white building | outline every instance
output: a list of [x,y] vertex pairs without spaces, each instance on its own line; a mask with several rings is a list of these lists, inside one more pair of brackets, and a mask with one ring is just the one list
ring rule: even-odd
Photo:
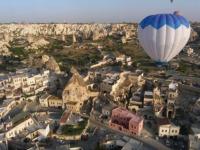
[[49,106],[48,103],[48,98],[52,96],[51,95],[46,93],[47,94],[42,95],[39,99],[40,105],[43,107],[48,107]]
[[13,84],[15,88],[16,89],[21,87],[22,85],[22,79],[26,76],[23,74],[14,74],[16,75],[12,75],[11,77]]
[[35,76],[31,76],[27,78],[27,84],[28,86],[33,85],[35,85],[36,81],[35,80]]
[[62,99],[59,98],[51,95],[49,94],[46,94],[42,95],[39,99],[40,105],[43,107],[49,107],[62,108],[63,103]]
[[6,116],[18,103],[14,100],[12,99],[6,99],[5,101],[4,99],[2,106],[1,104],[0,113],[0,118],[2,118]]
[[0,75],[0,88],[2,88],[6,86],[8,82],[8,77],[4,75]]
[[24,118],[26,119],[22,122],[18,124],[6,132],[5,135],[6,138],[9,139],[13,137],[15,137],[19,135],[30,127],[36,125],[37,125],[37,123],[35,119],[33,117],[29,116],[28,118]]
[[167,136],[168,137],[174,136],[178,136],[180,131],[180,127],[173,124],[169,122],[170,121],[166,118],[161,118],[163,119],[159,119],[158,122],[158,133],[159,137]]
[[153,92],[151,91],[145,91],[144,94],[144,105],[147,106],[151,106],[153,101]]

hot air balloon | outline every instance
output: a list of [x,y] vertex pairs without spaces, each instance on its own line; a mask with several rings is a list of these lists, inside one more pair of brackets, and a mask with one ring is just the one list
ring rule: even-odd
[[155,61],[159,63],[166,63],[170,61],[173,58],[180,53],[180,52],[184,47],[188,41],[189,39],[191,30],[189,21],[187,20],[177,12],[173,14],[163,14],[151,15],[143,19],[140,23],[138,29],[138,35],[140,44],[144,49],[147,54]]

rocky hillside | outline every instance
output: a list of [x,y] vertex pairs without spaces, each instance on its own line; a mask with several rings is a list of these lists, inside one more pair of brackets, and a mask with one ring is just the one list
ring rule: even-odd
[[[21,39],[19,38],[26,40],[30,43],[38,41],[38,38],[44,37],[48,37],[61,38],[63,41],[66,40],[67,36],[71,35],[73,41],[77,41],[80,39],[98,40],[105,37],[110,36],[116,35],[117,34],[122,36],[124,40],[138,36],[137,35],[137,24],[1,24],[0,27],[0,40],[9,42],[14,40],[15,39]],[[193,35],[192,33],[192,38],[196,38],[200,33],[200,26],[198,23],[194,23],[193,22],[192,27],[194,30]]]
[[80,37],[86,39],[90,39],[97,40],[100,38],[117,33],[125,35],[127,38],[135,34],[136,29],[136,25],[132,24],[4,24],[0,25],[0,39],[3,40],[7,41],[11,41],[14,39],[12,38],[17,38],[21,37],[22,38],[26,37],[30,40],[35,37],[46,36],[46,37],[51,36],[62,36],[62,37],[64,41],[65,36],[68,35],[75,35],[76,37]]
[[[56,72],[60,70],[69,70],[72,66],[76,66],[81,72],[87,70],[91,65],[95,64],[102,59],[102,52],[107,53],[111,53],[117,56],[123,54],[130,56],[134,59],[135,65],[139,64],[150,63],[152,62],[141,47],[137,39],[137,24],[0,24],[0,56],[14,56],[14,61],[17,61],[17,63],[12,62],[8,63],[6,59],[3,64],[1,64],[0,68],[17,68],[13,64],[20,66],[22,61],[26,64],[27,58],[31,58],[30,64],[34,63],[37,58],[40,58],[44,55],[48,55],[50,62],[56,62],[55,65],[51,65],[51,63],[44,64],[51,69],[55,67]],[[193,48],[195,52],[199,50],[200,32],[200,26],[197,22],[192,24],[193,32],[192,30],[189,46]],[[52,55],[55,59],[51,59]]]
[[[0,42],[1,40],[0,49],[0,55],[6,56],[11,55],[12,51],[13,50],[9,51],[10,48],[16,47],[20,47],[28,51],[32,51],[39,52],[43,48],[49,48],[48,45],[54,45],[53,50],[61,47],[58,46],[63,40],[63,43],[66,43],[66,46],[70,46],[74,43],[78,43],[82,42],[86,40],[91,41],[97,41],[105,38],[106,37],[116,37],[124,42],[127,40],[132,39],[136,36],[137,24],[0,24]],[[55,40],[60,41],[56,43],[55,44]]]
[[[27,50],[35,49],[36,50],[48,45],[51,44],[51,39],[56,39],[62,41],[68,42],[69,44],[87,40],[93,41],[97,41],[103,39],[107,37],[113,37],[116,39],[120,39],[123,44],[130,40],[137,38],[137,24],[0,24],[0,41],[4,42],[0,46],[0,55],[9,55],[11,54],[7,48],[7,47],[11,47],[16,44],[22,46]],[[200,31],[200,25],[197,23],[193,23],[191,28],[193,28],[190,41],[192,42],[199,39]]]

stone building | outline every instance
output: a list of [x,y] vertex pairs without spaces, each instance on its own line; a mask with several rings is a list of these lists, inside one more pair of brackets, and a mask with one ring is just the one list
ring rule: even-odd
[[74,101],[69,101],[65,103],[65,107],[66,109],[71,111],[74,112],[79,112],[81,108],[82,104],[78,103],[80,102]]
[[162,118],[158,119],[158,133],[159,137],[167,136],[168,137],[177,136],[179,135],[180,127],[175,125],[172,123],[166,118]]
[[[64,89],[62,96],[63,100],[63,108],[72,108],[77,111],[79,112],[84,102],[85,101],[89,99],[90,97],[94,97],[97,96],[98,93],[94,92],[90,92],[87,87],[87,85],[83,78],[74,67],[73,69],[72,67],[71,72],[73,74],[71,78],[68,82]],[[74,106],[72,107],[71,104],[74,104]],[[73,107],[77,107],[77,109],[76,109]]]
[[46,93],[42,95],[39,99],[40,106],[46,108],[50,108],[48,107],[55,108],[62,108],[63,102],[61,98],[51,95],[47,93]]
[[63,103],[62,99],[59,98],[54,96],[50,96],[52,97],[49,97],[48,102],[49,107],[62,108],[62,101]]
[[29,115],[26,115],[23,119],[18,121],[12,128],[5,133],[5,138],[9,139],[23,134],[23,132],[27,131],[26,130],[30,131],[28,130],[34,129],[38,126],[38,122],[35,119],[35,118]]

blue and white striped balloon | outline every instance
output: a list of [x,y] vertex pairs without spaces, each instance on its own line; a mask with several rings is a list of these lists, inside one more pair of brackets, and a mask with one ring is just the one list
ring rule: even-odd
[[184,17],[177,14],[159,14],[157,15],[153,15],[149,16],[142,20],[140,24],[139,23],[138,32],[139,40],[141,45],[149,56],[154,60],[157,62],[167,62],[180,53],[180,52],[184,47],[187,43],[189,39],[191,30],[189,21],[184,18]]

